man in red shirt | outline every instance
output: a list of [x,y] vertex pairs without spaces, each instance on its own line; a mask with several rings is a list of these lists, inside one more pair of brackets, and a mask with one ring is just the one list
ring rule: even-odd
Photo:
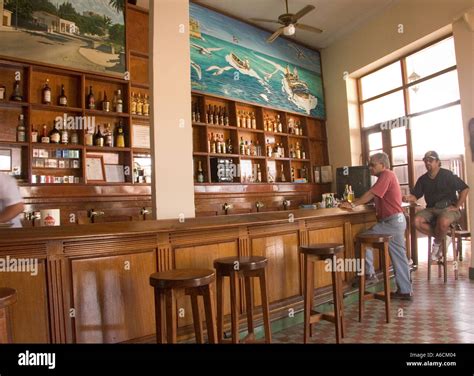
[[[398,180],[394,172],[390,170],[390,162],[387,154],[383,153],[378,153],[371,156],[369,165],[370,173],[378,178],[377,182],[366,192],[358,199],[351,203],[343,202],[339,207],[350,209],[368,203],[373,199],[375,203],[376,213],[378,222],[369,230],[364,233],[370,234],[388,234],[393,236],[389,243],[389,251],[395,274],[395,278],[398,288],[397,292],[391,294],[391,297],[400,299],[411,300],[412,296],[412,287],[410,279],[409,264],[406,256],[405,239],[406,220],[401,207],[402,200],[402,196]],[[368,248],[366,251],[366,275],[371,276],[376,274],[373,265],[373,250]]]

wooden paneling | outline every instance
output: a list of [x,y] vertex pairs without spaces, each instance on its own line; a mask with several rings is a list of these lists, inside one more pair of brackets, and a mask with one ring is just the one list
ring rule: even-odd
[[[218,258],[229,257],[238,255],[238,247],[237,242],[227,242],[215,244],[192,247],[175,248],[175,269],[190,268],[196,268],[213,269],[213,261]],[[177,305],[178,313],[178,326],[181,327],[192,323],[192,311],[189,297],[180,297]],[[224,313],[225,315],[230,313],[230,293],[229,278],[225,278],[224,287]],[[180,316],[180,309],[184,309],[184,318],[182,313]]]
[[148,59],[136,56],[130,56],[130,72],[133,83],[144,84],[149,84],[148,67]]
[[37,275],[33,275],[28,272],[0,272],[0,286],[10,287],[16,289],[18,299],[11,309],[11,314],[13,325],[13,337],[14,343],[47,343],[50,341],[49,330],[49,317],[47,293],[45,259],[38,261],[38,266]]
[[[267,274],[269,289],[269,299],[270,303],[296,296],[301,294],[299,274],[298,237],[298,232],[289,234],[256,238],[252,239],[252,255],[259,256],[263,256],[268,258]],[[261,305],[259,281],[254,281],[254,300],[257,305]]]
[[149,284],[149,276],[156,271],[156,257],[154,252],[73,260],[72,271],[74,305],[76,315],[74,328],[77,343],[114,343],[153,334],[155,330],[153,296],[153,290]]
[[127,48],[134,52],[140,52],[148,55],[148,45],[149,37],[148,33],[149,25],[149,14],[141,12],[131,7],[127,7]]

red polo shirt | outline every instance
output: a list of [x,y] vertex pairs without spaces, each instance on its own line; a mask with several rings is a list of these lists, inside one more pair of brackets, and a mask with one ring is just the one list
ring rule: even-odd
[[382,220],[395,214],[402,212],[401,204],[402,202],[402,196],[400,186],[397,178],[394,172],[390,170],[384,170],[378,177],[377,181],[370,190],[375,196],[375,203],[377,219]]

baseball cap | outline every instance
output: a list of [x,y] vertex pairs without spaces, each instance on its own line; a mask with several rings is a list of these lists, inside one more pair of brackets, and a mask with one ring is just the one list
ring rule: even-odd
[[439,160],[439,156],[437,152],[435,151],[429,151],[425,153],[423,160],[424,162],[427,159],[432,159]]

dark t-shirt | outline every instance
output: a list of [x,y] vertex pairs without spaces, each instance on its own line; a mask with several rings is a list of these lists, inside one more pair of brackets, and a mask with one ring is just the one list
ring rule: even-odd
[[448,204],[455,204],[458,198],[456,193],[461,191],[469,187],[456,175],[455,175],[449,170],[441,168],[435,178],[431,179],[427,172],[419,178],[415,186],[410,192],[418,199],[423,196],[427,204],[427,208],[432,208],[437,203],[447,202]]

